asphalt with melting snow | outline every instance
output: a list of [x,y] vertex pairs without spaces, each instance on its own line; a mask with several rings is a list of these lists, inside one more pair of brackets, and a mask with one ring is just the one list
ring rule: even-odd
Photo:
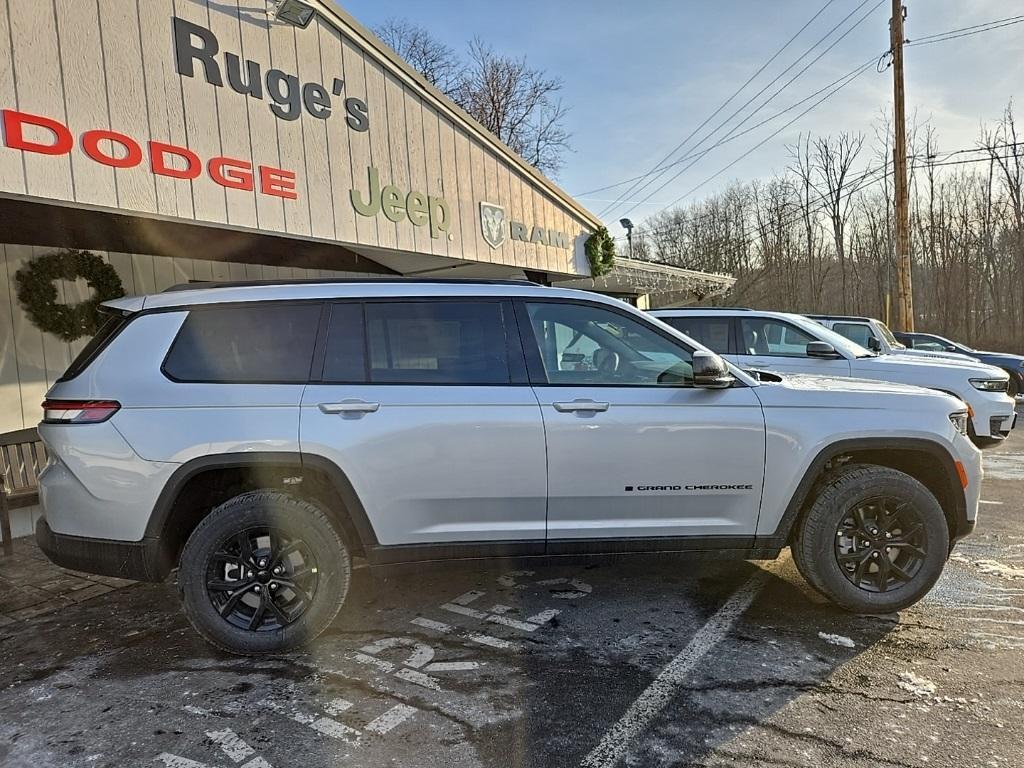
[[181,615],[173,585],[136,585],[48,615],[0,628],[0,764],[5,767],[132,766],[281,768],[323,766],[484,766],[491,767],[743,765],[850,766],[1017,765],[1024,731],[1024,475],[1024,433],[991,454],[980,531],[959,549],[930,598],[898,616],[858,617],[839,612],[808,591],[787,557],[775,564],[632,560],[589,566],[458,565],[411,569],[385,575],[357,570],[351,600],[328,633],[303,652],[257,661],[218,654],[198,640]]

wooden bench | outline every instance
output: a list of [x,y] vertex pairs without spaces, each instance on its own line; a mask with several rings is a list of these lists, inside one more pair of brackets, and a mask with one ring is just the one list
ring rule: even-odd
[[38,487],[37,478],[46,463],[46,451],[34,427],[0,435],[0,537],[2,541],[4,554],[11,555],[13,551],[13,546],[10,517],[10,510],[35,505],[38,501]]

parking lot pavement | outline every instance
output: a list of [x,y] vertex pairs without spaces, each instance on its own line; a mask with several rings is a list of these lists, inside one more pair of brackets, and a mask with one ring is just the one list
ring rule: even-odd
[[625,561],[597,566],[446,566],[381,575],[358,570],[351,599],[331,630],[304,652],[262,661],[218,654],[198,640],[181,615],[173,585],[136,585],[0,626],[0,766],[166,766],[170,768],[332,766],[751,766],[1019,766],[1024,727],[1024,435],[1020,433],[988,455],[980,531],[956,551],[942,580],[927,600],[898,616],[858,617],[838,612],[808,590],[787,558],[775,564]]

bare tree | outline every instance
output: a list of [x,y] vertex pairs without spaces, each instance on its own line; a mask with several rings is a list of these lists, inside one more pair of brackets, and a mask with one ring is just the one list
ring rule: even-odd
[[432,85],[450,97],[458,81],[460,62],[454,50],[433,36],[425,29],[400,18],[391,17],[373,31],[389,46]]
[[854,135],[844,132],[834,139],[830,137],[820,138],[815,141],[816,169],[819,179],[818,191],[823,201],[824,211],[831,225],[836,257],[840,267],[841,283],[841,306],[844,313],[848,311],[847,258],[846,227],[853,206],[853,196],[846,188],[853,164],[861,151],[864,141],[864,135]]
[[471,40],[465,60],[425,30],[404,20],[391,19],[374,31],[432,84],[443,92],[478,122],[526,160],[543,172],[553,175],[562,167],[564,153],[569,150],[569,134],[565,127],[566,108],[557,96],[563,85],[561,80],[529,65],[525,59],[501,55],[479,39]]

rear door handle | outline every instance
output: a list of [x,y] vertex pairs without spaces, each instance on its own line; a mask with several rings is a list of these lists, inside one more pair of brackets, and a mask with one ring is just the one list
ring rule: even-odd
[[591,400],[575,400],[570,402],[554,402],[553,406],[557,412],[603,412],[609,409],[609,402],[598,402]]
[[320,403],[318,406],[321,411],[326,414],[359,413],[369,413],[376,412],[379,408],[379,403],[375,403],[354,399],[349,399],[334,403]]

